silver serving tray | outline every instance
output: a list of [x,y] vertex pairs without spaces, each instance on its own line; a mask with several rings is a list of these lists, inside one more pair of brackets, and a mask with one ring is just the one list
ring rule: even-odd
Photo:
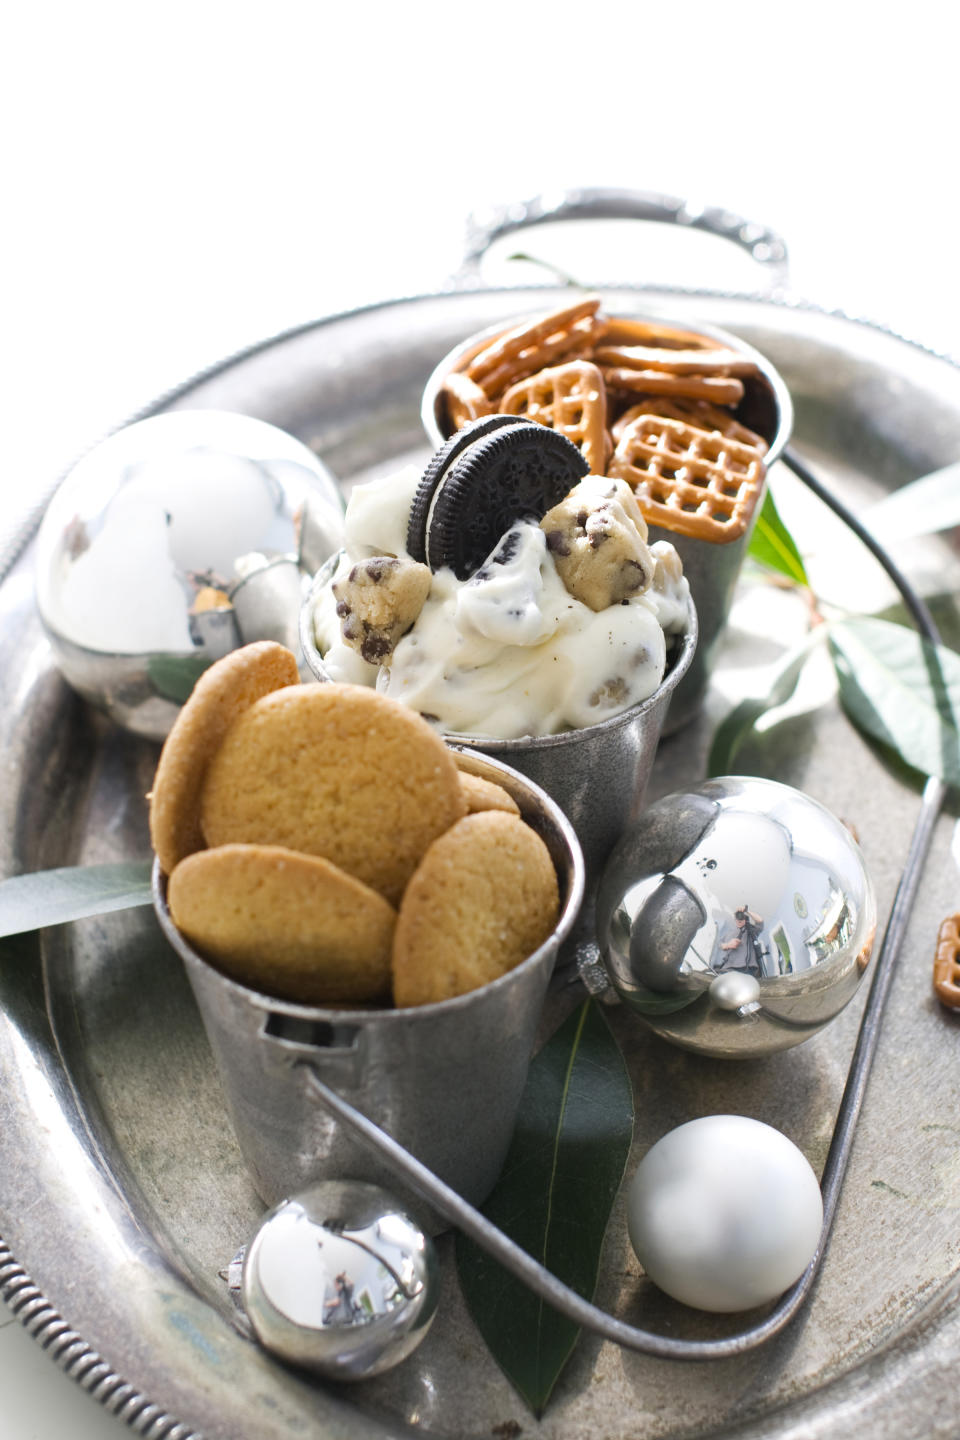
[[[743,1358],[685,1366],[626,1353],[585,1335],[538,1425],[484,1350],[458,1293],[448,1236],[440,1317],[422,1349],[396,1373],[353,1389],[326,1388],[276,1363],[251,1342],[221,1274],[261,1215],[230,1131],[209,1051],[181,966],[146,909],[50,930],[3,948],[0,967],[0,1281],[3,1295],[57,1363],[150,1440],[238,1437],[506,1436],[535,1430],[547,1440],[662,1436],[817,1437],[839,1433],[903,1438],[953,1432],[960,1315],[954,1306],[960,1266],[960,1133],[955,1094],[959,1021],[932,998],[930,975],[937,926],[958,904],[957,870],[950,851],[954,816],[941,816],[892,993],[829,1252],[811,1301],[783,1336]],[[215,407],[243,411],[282,426],[315,448],[346,483],[426,451],[419,420],[420,389],[439,356],[472,331],[561,299],[560,290],[467,291],[400,301],[321,321],[262,344],[193,380],[152,408]],[[960,372],[949,362],[886,332],[805,306],[702,292],[627,288],[604,291],[606,306],[722,325],[766,352],[783,373],[796,402],[796,447],[857,506],[960,455]],[[119,732],[65,688],[34,616],[29,546],[0,584],[0,713],[6,738],[0,814],[0,874],[149,855],[145,806],[158,748]],[[608,1011],[634,1077],[638,1114],[634,1160],[669,1127],[700,1113],[740,1111],[781,1127],[822,1165],[863,1000],[812,1041],[768,1061],[718,1062],[668,1048],[618,1007]],[[920,801],[918,779],[877,755],[830,701],[782,722],[741,752],[739,768],[801,786],[857,827],[884,914],[888,913]],[[745,582],[703,717],[662,744],[649,798],[701,777],[714,718],[788,641],[792,604]],[[724,1333],[725,1320],[701,1318],[657,1300],[638,1280],[618,1205],[609,1228],[598,1301],[628,1319],[694,1336]],[[935,608],[949,643],[957,644],[959,575],[956,534],[905,546],[899,558]],[[875,603],[874,571],[848,539],[841,568],[853,603]],[[568,971],[550,1002],[558,1015],[574,998]]]

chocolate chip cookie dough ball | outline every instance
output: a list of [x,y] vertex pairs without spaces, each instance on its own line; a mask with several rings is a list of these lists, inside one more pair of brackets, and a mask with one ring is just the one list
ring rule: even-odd
[[407,559],[385,556],[375,556],[355,564],[345,577],[333,581],[331,588],[336,599],[336,613],[340,620],[342,640],[370,664],[379,664],[389,660],[397,643],[412,626],[420,613],[430,589],[432,574],[426,565]]
[[630,488],[623,482],[590,475],[546,514],[540,522],[557,571],[568,592],[596,613],[646,591],[652,582],[655,562],[646,543],[647,528]]

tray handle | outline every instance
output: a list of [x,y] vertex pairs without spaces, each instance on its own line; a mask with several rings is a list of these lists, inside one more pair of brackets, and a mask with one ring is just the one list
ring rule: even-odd
[[770,291],[785,287],[788,280],[788,255],[785,241],[776,232],[724,208],[703,206],[693,202],[652,192],[610,188],[584,188],[538,195],[528,200],[468,216],[465,254],[453,281],[456,288],[480,288],[480,263],[492,244],[502,236],[548,222],[584,219],[623,219],[674,224],[702,230],[730,242],[746,252],[765,271]]

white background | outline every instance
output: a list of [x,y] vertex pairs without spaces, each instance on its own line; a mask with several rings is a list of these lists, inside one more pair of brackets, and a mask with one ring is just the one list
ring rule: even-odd
[[[957,34],[945,4],[768,3],[498,4],[245,3],[40,0],[21,4],[0,32],[3,218],[0,532],[87,446],[170,385],[229,352],[279,329],[363,302],[440,288],[458,265],[467,213],[562,188],[605,185],[666,193],[733,210],[780,231],[790,246],[792,291],[805,298],[883,322],[934,348],[960,355]],[[0,1307],[0,1432],[5,1440],[104,1440],[127,1432],[61,1374],[8,1313]],[[577,253],[578,277],[752,287],[764,281],[730,246],[676,235],[670,245],[620,232]],[[533,231],[523,248],[546,254]]]

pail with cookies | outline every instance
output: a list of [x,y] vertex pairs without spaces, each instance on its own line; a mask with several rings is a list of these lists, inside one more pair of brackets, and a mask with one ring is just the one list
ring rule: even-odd
[[584,892],[583,862],[575,834],[557,805],[526,778],[486,757],[456,752],[416,713],[364,686],[301,684],[293,654],[267,641],[234,651],[206,672],[181,711],[162,752],[151,796],[155,908],[163,930],[183,960],[220,1071],[232,1124],[256,1190],[271,1205],[322,1176],[394,1183],[382,1166],[311,1095],[311,1070],[470,1200],[479,1203],[494,1185],[510,1139],[543,1003],[559,946],[570,932]]
[[464,427],[499,412],[531,420],[567,437],[580,449],[592,473],[627,483],[648,526],[650,540],[671,542],[681,558],[699,619],[698,652],[672,699],[665,730],[677,729],[699,709],[764,490],[766,472],[788,442],[792,421],[792,402],[782,378],[768,359],[736,336],[711,326],[680,325],[661,318],[606,314],[599,295],[585,294],[558,309],[517,319],[466,339],[438,363],[425,388],[421,414],[430,441],[439,447]]
[[422,471],[414,466],[354,487],[347,504],[343,550],[318,572],[301,616],[301,649],[317,679],[370,686],[419,712],[453,744],[512,765],[545,790],[572,820],[584,853],[589,880],[595,880],[621,832],[639,813],[670,698],[687,672],[698,645],[696,615],[677,550],[667,541],[648,543],[648,528],[630,487],[619,479],[589,473],[589,461],[568,437],[521,417],[497,414],[470,422],[442,445]]

